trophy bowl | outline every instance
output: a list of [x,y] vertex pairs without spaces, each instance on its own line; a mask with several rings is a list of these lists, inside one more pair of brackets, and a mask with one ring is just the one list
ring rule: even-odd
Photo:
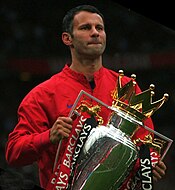
[[107,126],[102,125],[98,126],[92,130],[85,144],[82,152],[78,160],[75,171],[73,181],[72,190],[81,190],[79,189],[87,190],[91,189],[92,190],[98,190],[96,189],[105,190],[109,189],[114,190],[119,189],[123,182],[128,176],[132,168],[133,168],[138,157],[138,154],[136,146],[131,140],[128,136],[119,129],[115,127],[111,123]]

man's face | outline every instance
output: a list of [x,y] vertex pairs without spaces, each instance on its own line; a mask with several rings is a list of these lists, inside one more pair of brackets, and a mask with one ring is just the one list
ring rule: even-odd
[[106,34],[104,28],[104,24],[102,19],[99,14],[82,11],[75,15],[73,22],[73,26],[72,43],[72,51],[80,56],[90,56],[93,58],[100,56],[104,52],[106,45]]

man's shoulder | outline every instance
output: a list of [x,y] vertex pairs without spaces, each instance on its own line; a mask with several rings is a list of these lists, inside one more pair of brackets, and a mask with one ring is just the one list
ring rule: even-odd
[[[104,67],[104,71],[108,74],[114,77],[118,78],[120,74],[119,75],[119,70],[117,71],[118,70],[114,70]],[[123,75],[122,77],[122,81],[127,83],[128,82],[131,80],[131,77]]]
[[104,67],[103,66],[102,72],[109,76],[116,77],[116,79],[119,75],[119,73],[118,72],[108,68]]

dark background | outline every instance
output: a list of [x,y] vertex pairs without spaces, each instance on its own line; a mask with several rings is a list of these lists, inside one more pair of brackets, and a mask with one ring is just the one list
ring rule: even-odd
[[[123,69],[125,74],[129,76],[134,72],[137,76],[137,80],[142,90],[146,90],[151,83],[156,84],[154,101],[161,98],[166,91],[170,96],[169,100],[152,117],[157,131],[167,136],[173,140],[175,136],[174,124],[173,120],[175,103],[175,86],[174,82],[175,78],[175,33],[174,14],[172,2],[166,1],[166,3],[156,2],[154,5],[145,1],[91,1],[67,1],[61,2],[54,0],[47,1],[35,0],[26,1],[18,0],[8,0],[0,2],[0,86],[1,90],[0,97],[0,123],[1,127],[0,138],[0,168],[6,172],[1,172],[0,181],[0,185],[6,189],[30,189],[39,184],[36,164],[19,168],[12,168],[7,165],[4,154],[5,150],[5,145],[9,132],[12,131],[17,121],[16,111],[22,99],[34,86],[47,79],[53,74],[61,70],[69,58],[69,50],[61,43],[61,24],[64,14],[71,8],[77,5],[87,3],[97,6],[105,16],[107,39],[107,47],[104,56],[104,65],[116,71]],[[172,190],[175,185],[174,177],[175,173],[175,167],[174,160],[175,156],[173,143],[164,160],[168,168],[166,177],[155,185],[155,190]]]

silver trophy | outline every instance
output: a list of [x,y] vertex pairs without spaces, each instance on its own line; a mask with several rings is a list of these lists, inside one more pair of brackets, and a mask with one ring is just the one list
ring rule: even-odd
[[[85,113],[96,119],[97,125],[90,132],[75,163],[72,168],[72,171],[68,189],[73,190],[98,190],[96,189],[105,190],[118,190],[129,176],[134,167],[139,156],[138,152],[140,144],[145,144],[149,146],[151,150],[157,154],[157,159],[163,159],[167,153],[173,141],[173,140],[155,131],[144,125],[144,120],[152,115],[155,111],[159,109],[167,99],[168,95],[164,93],[164,97],[160,100],[153,103],[152,99],[154,87],[152,84],[149,89],[141,93],[136,95],[134,89],[136,84],[135,79],[135,75],[132,75],[132,80],[122,87],[121,84],[121,80],[123,76],[123,72],[120,72],[117,88],[112,94],[113,100],[112,105],[108,105],[84,91],[80,91],[80,92],[70,112],[69,116],[72,117],[76,115],[79,117]],[[140,126],[149,132],[143,139],[132,139],[133,136]],[[104,123],[103,118],[100,114],[102,106],[109,110],[109,114],[107,123]],[[85,100],[90,99],[97,103],[92,105]]]

